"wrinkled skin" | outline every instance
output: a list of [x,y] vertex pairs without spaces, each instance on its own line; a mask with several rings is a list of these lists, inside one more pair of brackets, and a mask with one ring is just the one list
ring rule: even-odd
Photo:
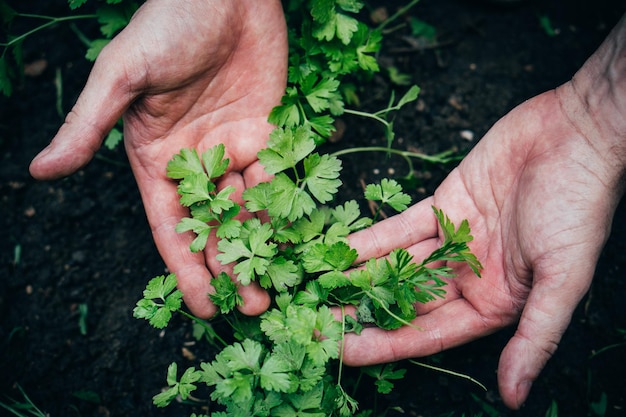
[[359,336],[349,335],[345,343],[345,362],[352,365],[364,365],[432,354],[486,335],[520,320],[517,331],[502,353],[498,373],[500,391],[504,401],[510,408],[518,408],[527,396],[531,384],[555,350],[576,306],[589,287],[598,257],[610,230],[611,221],[620,195],[612,178],[604,170],[604,156],[597,153],[562,114],[557,93],[550,91],[524,103],[499,121],[454,171],[440,185],[433,196],[413,206],[407,211],[352,236],[350,242],[362,258],[383,256],[396,246],[406,247],[418,259],[422,259],[438,246],[442,239],[431,205],[441,209],[458,225],[462,219],[468,219],[475,239],[469,246],[483,264],[482,278],[478,278],[466,265],[457,269],[458,277],[449,282],[445,299],[418,306],[418,318],[413,322],[423,330],[407,327],[392,331],[368,328]]
[[[626,41],[626,24],[623,18],[611,40],[572,82],[527,101],[502,118],[439,187],[434,195],[399,215],[349,237],[361,260],[384,256],[396,247],[406,247],[418,260],[429,253],[442,241],[431,205],[444,210],[455,223],[468,218],[475,240],[469,245],[485,267],[479,279],[467,267],[457,266],[458,277],[448,283],[446,299],[418,306],[419,315],[415,322],[423,331],[408,327],[392,331],[366,329],[361,336],[347,335],[344,362],[357,366],[431,354],[483,336],[519,321],[517,330],[501,355],[498,375],[501,397],[510,408],[518,408],[526,398],[533,381],[557,347],[574,309],[590,285],[599,254],[609,232],[612,218],[621,195],[625,162],[626,126],[614,121],[626,120],[623,64],[610,68],[624,53]],[[102,51],[81,96],[51,144],[30,165],[35,178],[50,179],[68,175],[88,162],[120,115],[124,117],[125,147],[140,189],[155,242],[169,269],[176,273],[187,304],[194,314],[208,318],[216,311],[205,295],[212,290],[209,278],[224,269],[216,260],[215,240],[210,241],[204,253],[190,254],[191,234],[175,234],[174,227],[187,212],[178,204],[176,185],[164,176],[168,160],[184,146],[202,151],[218,143],[224,143],[232,164],[219,186],[235,185],[239,197],[242,190],[268,178],[255,158],[271,129],[265,119],[284,91],[287,49],[284,17],[278,0],[187,1],[151,0],[140,9],[129,26]],[[270,298],[257,287],[242,287],[245,314],[259,314],[267,308]]]
[[443,182],[431,197],[415,205],[405,212],[351,236],[350,242],[362,259],[384,256],[397,246],[406,248],[420,260],[440,244],[441,238],[431,205],[443,210],[455,223],[468,218],[474,239],[469,246],[485,267],[478,279],[467,266],[457,266],[458,277],[450,282],[445,299],[418,307],[418,316],[414,323],[425,331],[409,327],[387,332],[369,328],[358,337],[350,335],[345,342],[345,362],[355,366],[427,355],[468,342],[519,321],[516,332],[501,354],[498,371],[499,392],[506,405],[517,410],[526,399],[533,382],[556,349],[577,305],[590,286],[599,255],[608,236],[616,207],[623,193],[626,162],[626,19],[625,15],[602,44],[568,83],[525,102],[500,119],[454,171]]
[[[244,189],[268,178],[257,161],[256,153],[264,147],[272,127],[266,122],[270,110],[279,103],[285,88],[287,57],[286,27],[280,2],[276,0],[216,1],[188,1],[150,0],[136,14],[130,23],[101,53],[77,102],[52,142],[32,163],[30,169],[33,176],[40,179],[52,179],[71,174],[88,162],[101,144],[103,138],[122,115],[124,122],[124,143],[143,201],[155,242],[169,270],[176,273],[188,307],[200,317],[211,317],[216,311],[206,294],[211,291],[210,277],[225,269],[215,259],[216,249],[214,241],[208,243],[205,253],[192,254],[189,250],[193,235],[175,233],[174,226],[188,213],[178,202],[175,183],[165,177],[167,162],[182,148],[194,148],[201,152],[219,143],[224,143],[230,162],[229,171],[217,186],[234,185],[238,199]],[[258,314],[267,308],[270,298],[259,287],[242,288],[242,295],[246,301],[241,310],[247,314]]]

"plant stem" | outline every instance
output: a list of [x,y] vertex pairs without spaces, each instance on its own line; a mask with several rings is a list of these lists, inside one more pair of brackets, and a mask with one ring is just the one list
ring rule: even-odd
[[367,291],[365,293],[373,300],[377,301],[381,308],[388,314],[392,317],[397,320],[404,325],[421,331],[424,329],[402,318],[396,314],[391,311],[384,303],[381,299],[375,296],[371,292]]
[[374,113],[363,112],[361,111],[349,109],[344,109],[344,113],[373,119],[381,123],[386,126],[389,126],[389,122],[378,116],[379,113],[386,113],[392,110],[394,110],[390,108],[388,108],[383,111]]
[[337,382],[337,385],[341,386],[341,382],[343,366],[344,349],[345,327],[345,306],[341,305],[342,332],[342,333],[339,362]]
[[394,21],[409,10],[410,9],[416,4],[420,1],[418,0],[413,0],[405,6],[397,10],[397,12],[387,19],[380,24],[377,29],[381,31],[383,30],[383,28]]
[[20,42],[29,36],[37,32],[53,25],[60,22],[76,20],[83,19],[93,19],[98,17],[94,14],[88,15],[78,15],[74,16],[54,17],[30,14],[21,14],[21,13],[16,16],[24,17],[41,19],[48,20],[48,22],[42,24],[12,39],[8,42],[4,43],[0,43],[0,46],[9,47]]
[[487,391],[487,389],[483,384],[471,377],[467,375],[459,373],[449,370],[420,362],[413,360],[409,360],[409,362],[422,367],[433,370],[448,374],[468,380],[474,383],[480,387],[485,391]]
[[343,155],[360,152],[385,152],[389,154],[393,154],[398,155],[404,158],[409,168],[409,171],[407,177],[411,176],[414,170],[413,162],[411,158],[413,158],[432,163],[444,164],[455,161],[461,160],[463,157],[459,155],[453,156],[448,156],[454,153],[454,151],[450,150],[439,153],[440,154],[430,155],[416,152],[404,151],[388,147],[381,147],[373,146],[371,147],[358,147],[340,150],[330,154],[332,156],[338,157]]
[[228,343],[218,335],[212,327],[207,325],[204,321],[192,315],[181,309],[179,309],[178,312],[202,326],[202,327],[225,347],[228,346]]

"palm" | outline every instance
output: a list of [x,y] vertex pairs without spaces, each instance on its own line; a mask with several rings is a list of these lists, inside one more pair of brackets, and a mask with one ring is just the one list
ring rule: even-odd
[[[287,51],[286,29],[280,2],[275,0],[231,2],[209,1],[180,3],[167,0],[150,0],[140,9],[131,22],[102,52],[76,105],[50,146],[31,166],[32,175],[41,178],[51,178],[69,174],[88,161],[106,133],[123,113],[125,147],[140,190],[155,242],[169,269],[177,273],[180,287],[191,310],[199,316],[210,316],[215,312],[206,295],[211,290],[209,277],[223,268],[214,258],[214,245],[207,245],[207,254],[189,252],[190,234],[179,235],[174,230],[176,223],[187,214],[178,202],[176,187],[166,176],[166,163],[182,148],[194,148],[201,152],[219,143],[223,143],[231,163],[221,185],[234,185],[238,192],[267,178],[256,162],[256,154],[264,145],[271,127],[267,122],[269,111],[279,102],[285,87]],[[267,296],[255,288],[247,289],[246,313],[258,313],[266,307]]]
[[390,361],[435,353],[488,334],[521,318],[517,332],[502,355],[499,371],[501,392],[506,403],[517,408],[524,395],[517,383],[534,379],[556,347],[576,305],[588,287],[599,252],[608,232],[616,201],[598,169],[598,157],[562,116],[554,92],[549,92],[526,103],[499,121],[460,165],[446,179],[431,198],[417,204],[404,213],[352,237],[351,242],[363,257],[384,255],[394,246],[404,246],[419,259],[434,249],[439,241],[437,225],[430,206],[441,208],[454,220],[469,219],[474,239],[470,246],[484,266],[482,278],[476,278],[468,267],[457,267],[458,276],[450,282],[445,299],[418,307],[419,317],[414,321],[424,332],[407,327],[391,332],[369,329],[366,337],[352,337],[347,340],[345,356],[348,363],[361,364]]

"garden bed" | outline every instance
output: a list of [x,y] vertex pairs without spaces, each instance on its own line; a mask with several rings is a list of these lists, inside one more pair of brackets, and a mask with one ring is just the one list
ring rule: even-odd
[[[190,321],[178,319],[161,333],[132,317],[132,309],[148,279],[164,272],[164,266],[154,246],[137,189],[122,149],[104,150],[88,166],[67,179],[38,183],[27,174],[29,161],[48,142],[63,121],[57,110],[57,96],[64,113],[71,108],[91,67],[83,57],[84,48],[68,25],[58,25],[26,41],[25,62],[46,64],[42,72],[28,76],[10,99],[0,98],[0,373],[0,402],[4,395],[20,398],[19,385],[42,410],[53,416],[181,416],[193,410],[182,404],[163,410],[155,408],[150,400],[164,385],[167,365],[174,361],[187,366],[209,358],[213,351],[192,338]],[[528,1],[505,7],[486,2],[451,0],[423,0],[410,13],[437,28],[437,44],[417,42],[401,29],[387,36],[381,55],[381,64],[397,68],[422,88],[419,100],[400,112],[396,121],[396,148],[435,153],[450,149],[467,153],[496,120],[522,101],[566,81],[601,42],[626,8],[620,1]],[[612,233],[600,260],[593,286],[577,310],[557,352],[535,384],[526,405],[518,413],[507,410],[499,399],[495,374],[499,353],[512,333],[513,328],[424,360],[470,376],[487,385],[487,393],[467,380],[406,364],[408,374],[395,393],[381,402],[398,408],[388,416],[492,415],[507,416],[543,416],[553,400],[559,405],[559,416],[626,415],[626,345],[601,349],[625,341],[626,315],[622,301],[626,293],[625,270],[626,206],[620,205]],[[386,160],[384,154],[361,154],[344,158],[343,197],[352,198],[361,192],[361,185],[391,175],[406,175],[406,168],[400,160]],[[381,127],[345,116],[346,133],[331,149],[385,144]],[[363,107],[374,110],[385,106],[390,89],[401,91],[407,87],[392,85],[385,73],[372,79],[361,94]],[[413,185],[412,192],[416,199],[430,195],[452,166],[417,165],[419,181]],[[68,13],[65,0],[15,3],[18,10],[54,15]],[[543,16],[558,33],[553,37],[541,23]],[[62,93],[54,85],[60,71]],[[603,395],[606,399],[605,412],[601,413]]]

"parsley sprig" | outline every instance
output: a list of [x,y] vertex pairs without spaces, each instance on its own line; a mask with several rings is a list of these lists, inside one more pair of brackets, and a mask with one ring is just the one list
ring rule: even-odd
[[[199,154],[192,150],[182,150],[168,164],[168,176],[179,181],[180,204],[190,208],[190,217],[182,219],[177,229],[181,232],[193,231],[197,236],[191,246],[192,251],[203,249],[209,232],[215,231],[220,236],[217,259],[224,264],[234,263],[233,276],[221,273],[213,279],[214,293],[208,296],[224,315],[236,314],[232,310],[243,303],[237,288],[256,281],[273,295],[273,304],[267,312],[236,330],[234,343],[226,345],[213,361],[201,364],[201,370],[185,372],[179,381],[168,377],[168,389],[155,398],[155,405],[164,406],[177,395],[187,395],[201,382],[213,388],[211,399],[225,407],[228,415],[295,415],[355,415],[359,405],[345,390],[339,373],[335,379],[329,377],[340,358],[339,346],[346,331],[359,333],[363,326],[374,325],[388,330],[411,324],[416,315],[415,306],[444,296],[446,282],[455,275],[448,262],[464,262],[478,274],[482,265],[466,246],[472,239],[467,220],[457,228],[441,210],[433,209],[443,231],[444,243],[427,258],[417,263],[405,249],[396,249],[385,258],[368,260],[359,268],[351,270],[358,255],[348,244],[347,234],[370,225],[372,220],[361,216],[357,202],[350,201],[333,208],[321,205],[331,201],[339,187],[340,161],[334,157],[315,153],[314,133],[301,127],[274,131],[266,149],[259,152],[259,159],[273,178],[243,192],[246,209],[252,212],[266,210],[271,220],[263,223],[257,217],[241,221],[230,214],[239,211],[239,206],[227,197],[231,192],[218,192],[214,182],[229,167],[222,144]],[[181,311],[181,294],[175,287],[175,276],[171,275],[152,279],[134,311],[136,317],[148,319],[155,327],[164,327],[174,311]],[[411,200],[394,180],[366,186],[365,197],[398,211],[406,209]],[[374,375],[380,393],[389,392],[393,380],[401,377],[402,373],[380,368]],[[330,307],[348,305],[356,306],[356,319],[346,316],[343,323],[335,319]],[[319,161],[337,170],[315,170]],[[310,201],[312,206],[301,206],[301,201]],[[237,316],[236,323],[247,319]],[[229,232],[220,231],[226,224]]]
[[[354,265],[359,254],[349,246],[348,235],[378,221],[378,212],[373,219],[362,216],[357,200],[330,206],[341,185],[341,151],[331,155],[317,152],[317,146],[334,131],[334,118],[344,113],[374,118],[384,125],[387,147],[374,149],[389,151],[394,136],[392,112],[417,98],[419,88],[412,88],[396,102],[393,95],[386,108],[372,114],[345,108],[356,101],[344,79],[378,71],[375,55],[381,47],[382,31],[369,28],[355,17],[364,5],[360,0],[286,0],[290,49],[288,84],[282,103],[273,110],[268,120],[278,127],[271,133],[266,148],[257,153],[260,162],[273,179],[243,191],[244,208],[251,213],[265,213],[268,220],[262,223],[259,218],[237,219],[242,207],[231,199],[232,186],[218,191],[215,183],[229,168],[223,144],[199,153],[183,148],[167,165],[167,175],[177,182],[181,205],[189,208],[189,217],[181,219],[175,230],[196,235],[189,249],[196,252],[204,249],[211,234],[217,236],[217,261],[234,266],[232,277],[223,271],[211,280],[215,291],[208,296],[233,328],[230,344],[221,339],[222,349],[212,360],[187,369],[178,380],[175,364],[168,369],[167,388],[153,400],[161,408],[178,397],[186,398],[202,383],[210,388],[210,398],[224,410],[211,412],[211,417],[242,416],[367,417],[372,410],[359,410],[359,404],[343,382],[341,342],[348,331],[359,334],[365,325],[393,329],[410,324],[416,316],[415,305],[444,297],[446,283],[454,277],[453,263],[464,262],[478,275],[482,266],[467,245],[472,239],[467,220],[457,228],[441,210],[433,208],[444,235],[444,243],[425,259],[416,261],[406,249],[395,249],[386,258],[369,260],[361,265]],[[154,326],[164,327],[174,311],[193,318],[182,309],[174,275],[156,278],[135,309],[135,316],[149,320]],[[364,197],[382,208],[402,212],[412,201],[397,181],[386,179],[366,187]],[[269,291],[272,301],[270,308],[258,318],[246,318],[235,311],[244,301],[237,290],[254,282]],[[392,364],[362,369],[362,374],[371,377],[380,394],[389,393],[405,371]],[[342,320],[337,320],[332,310],[347,305],[355,306],[356,318],[342,313]],[[405,154],[404,158],[429,158],[425,155]],[[447,154],[428,159],[441,163]],[[197,324],[207,326],[204,321],[195,319]]]

